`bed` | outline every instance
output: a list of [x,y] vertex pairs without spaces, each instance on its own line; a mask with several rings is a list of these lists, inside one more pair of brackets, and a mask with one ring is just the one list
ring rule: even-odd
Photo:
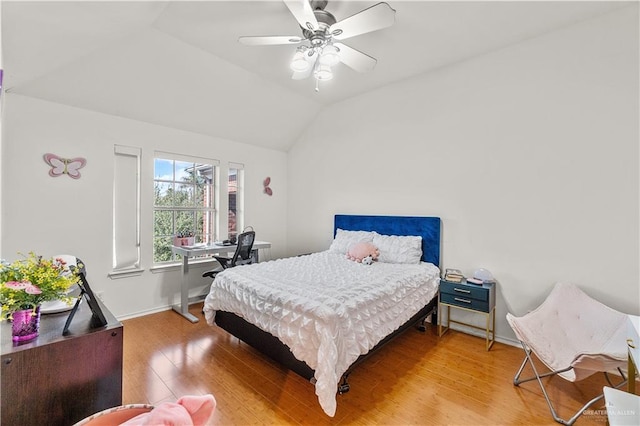
[[[355,366],[398,334],[417,324],[424,325],[425,318],[437,311],[437,291],[439,282],[440,236],[441,220],[436,217],[336,215],[334,219],[334,240],[327,251],[227,269],[216,277],[205,300],[204,311],[207,322],[219,326],[313,383],[321,406],[327,415],[334,416],[336,409],[336,391],[343,393],[349,389],[346,379]],[[352,238],[376,238],[372,244],[381,246],[379,261],[371,265],[364,265],[347,259],[344,252]]]

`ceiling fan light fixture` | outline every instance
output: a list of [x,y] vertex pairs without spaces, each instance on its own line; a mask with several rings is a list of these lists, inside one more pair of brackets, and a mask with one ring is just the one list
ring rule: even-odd
[[314,72],[314,75],[317,80],[322,81],[327,81],[332,79],[333,78],[333,74],[329,65],[319,64],[316,68]]
[[340,58],[338,53],[338,49],[332,45],[328,45],[323,48],[322,53],[319,60],[322,65],[333,66],[340,62]]
[[302,50],[298,49],[294,55],[292,60],[290,64],[291,69],[296,72],[304,72],[308,70],[312,65],[307,61],[305,53]]
[[396,11],[383,1],[350,16],[338,22],[330,12],[325,10],[328,0],[284,0],[285,4],[297,22],[302,32],[302,37],[293,35],[277,36],[243,36],[238,39],[242,44],[251,46],[266,45],[286,45],[306,43],[298,47],[290,63],[290,67],[293,71],[291,78],[295,80],[305,79],[313,75],[316,85],[316,91],[319,91],[320,81],[327,81],[333,78],[332,68],[340,63],[358,72],[369,72],[376,66],[376,59],[341,42],[346,39],[385,28],[394,24]]

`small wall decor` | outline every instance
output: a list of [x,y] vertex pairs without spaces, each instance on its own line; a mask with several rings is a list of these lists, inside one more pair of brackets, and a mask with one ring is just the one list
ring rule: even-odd
[[43,156],[46,163],[51,166],[49,173],[50,176],[55,177],[65,174],[74,179],[79,179],[81,175],[79,169],[86,165],[86,159],[81,157],[66,159],[50,153],[47,153]]
[[266,177],[263,183],[264,189],[264,193],[268,195],[268,196],[272,196],[273,193],[272,190],[269,186],[271,181],[271,179],[270,177]]

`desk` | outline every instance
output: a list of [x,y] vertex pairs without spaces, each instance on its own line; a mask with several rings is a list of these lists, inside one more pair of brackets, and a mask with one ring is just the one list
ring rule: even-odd
[[608,422],[608,426],[619,426],[636,425],[640,424],[640,397],[623,391],[605,386],[603,389]]
[[1,322],[1,375],[0,423],[4,425],[38,425],[67,426],[75,423],[94,413],[122,404],[123,338],[123,326],[97,298],[107,321],[106,327],[91,328],[91,311],[85,299],[81,304],[69,328],[69,334],[63,337],[62,332],[69,312],[42,315],[39,336],[33,340],[20,344],[13,344],[11,337],[11,324],[7,321]]
[[[181,289],[181,301],[180,305],[175,305],[171,308],[193,323],[198,322],[198,318],[188,312],[188,273],[189,267],[188,258],[209,255],[215,255],[224,254],[235,251],[236,245],[228,246],[214,244],[203,246],[172,246],[172,253],[178,255],[182,256]],[[255,252],[256,260],[258,260],[257,250],[262,249],[271,248],[271,243],[262,241],[255,241],[253,245],[253,251]]]

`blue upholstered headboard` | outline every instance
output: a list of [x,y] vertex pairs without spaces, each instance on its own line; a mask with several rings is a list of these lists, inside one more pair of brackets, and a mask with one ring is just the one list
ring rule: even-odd
[[387,235],[410,236],[422,236],[422,260],[440,267],[440,248],[441,220],[437,217],[384,216],[350,215],[335,215],[334,222],[334,237],[337,229],[350,230],[376,231],[380,234]]

